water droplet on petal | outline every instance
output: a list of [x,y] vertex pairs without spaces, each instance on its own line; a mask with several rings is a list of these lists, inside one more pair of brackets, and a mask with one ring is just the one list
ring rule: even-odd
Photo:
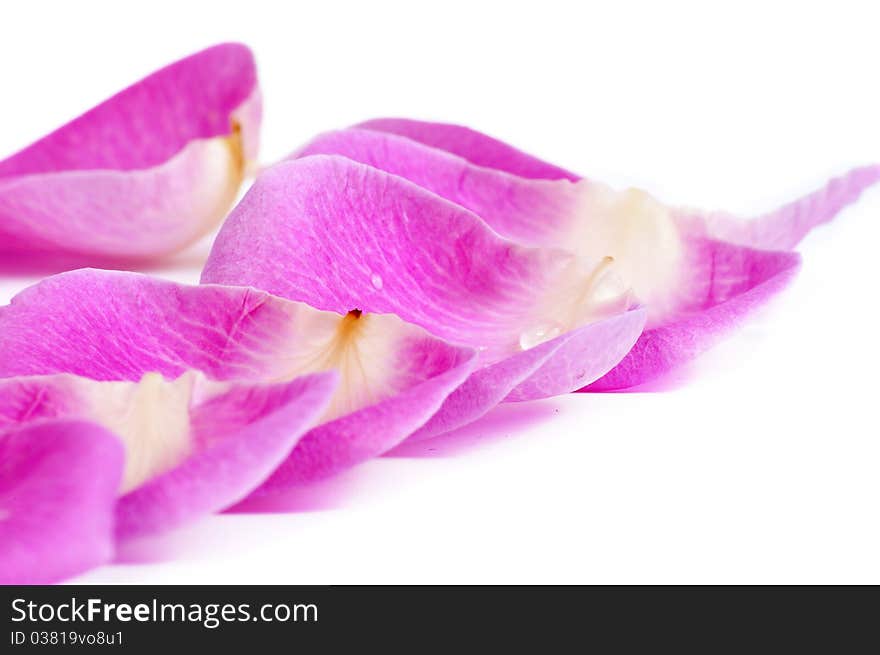
[[552,339],[558,336],[562,333],[562,328],[559,324],[553,323],[546,323],[524,331],[520,336],[519,344],[522,350],[527,350]]
[[[578,291],[579,295],[567,318],[566,324],[572,327],[584,325],[627,310],[632,306],[634,299],[631,290],[612,257],[604,257],[596,264],[594,263],[592,271],[586,277]],[[589,267],[589,261],[583,258],[577,263],[583,268]]]
[[7,510],[3,508],[0,508],[0,521],[7,519],[11,516],[11,513]]
[[599,274],[598,279],[593,280],[591,291],[591,298],[594,303],[603,303],[620,298],[623,295],[630,289],[620,274],[612,268],[608,268]]
[[372,274],[370,280],[373,287],[377,290],[381,290],[383,287],[383,281],[381,277],[377,274]]

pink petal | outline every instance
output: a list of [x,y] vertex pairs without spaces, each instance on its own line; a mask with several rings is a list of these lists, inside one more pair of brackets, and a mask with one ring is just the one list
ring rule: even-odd
[[[550,297],[562,305],[573,301],[561,291],[568,288],[574,257],[558,251],[520,247],[495,235],[477,216],[402,179],[340,157],[316,156],[282,163],[263,173],[221,229],[203,275],[203,282],[247,284],[324,309],[340,312],[356,307],[366,312],[393,313],[447,340],[481,349],[481,363],[491,367],[456,393],[433,422],[451,424],[478,416],[506,397],[525,399],[570,391],[602,375],[629,350],[643,326],[644,312],[637,310],[581,328],[524,352],[520,344],[524,333],[539,322]],[[586,348],[595,353],[574,365],[570,354]]]
[[600,184],[558,172],[529,156],[467,128],[394,119],[367,122],[360,127],[320,135],[294,155],[298,157],[320,154],[338,154],[405,178],[480,215],[494,230],[521,243],[570,249],[592,256],[611,255],[648,310],[648,329],[622,366],[588,388],[618,388],[647,380],[683,362],[709,347],[750,310],[782,288],[797,270],[798,258],[784,253],[759,253],[742,246],[790,249],[813,227],[830,219],[880,178],[880,165],[856,169],[809,196],[748,222],[725,214],[668,208],[639,191],[616,192]]
[[[249,288],[206,285],[186,286],[132,273],[80,270],[51,277],[17,295],[10,305],[0,310],[0,377],[35,376],[68,373],[100,381],[142,381],[145,375],[160,375],[178,381],[191,370],[203,371],[210,379],[254,382],[287,380],[302,374],[335,368],[315,355],[327,349],[323,335],[346,319]],[[304,437],[286,466],[288,481],[322,477],[389,450],[423,424],[473,369],[476,354],[470,349],[452,346],[390,316],[364,316],[363,342],[379,347],[379,360],[369,352],[358,353],[359,362],[367,364],[366,378],[354,381],[369,383],[366,395],[344,375],[331,407],[312,425],[324,424]],[[159,387],[166,390],[168,403],[190,386],[167,390],[175,383],[167,382]],[[34,401],[24,399],[18,404],[27,407]],[[43,389],[41,403],[50,400]],[[61,403],[56,393],[51,404]]]
[[61,255],[81,261],[156,257],[179,250],[205,234],[227,213],[243,178],[246,164],[256,158],[261,111],[261,100],[252,53],[240,44],[224,44],[196,53],[149,76],[13,156],[0,163],[0,247],[12,264],[24,253]]
[[113,509],[122,469],[123,449],[115,437],[97,425],[75,421],[49,421],[5,430],[0,426],[0,567],[0,584],[43,584],[52,583],[108,561],[113,555]]

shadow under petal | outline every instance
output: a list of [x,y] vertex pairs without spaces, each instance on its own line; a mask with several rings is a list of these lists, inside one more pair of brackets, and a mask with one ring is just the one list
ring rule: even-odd
[[165,257],[156,259],[118,259],[102,257],[88,257],[33,253],[0,253],[0,274],[10,277],[31,277],[35,275],[46,276],[83,268],[92,268],[110,270],[126,270],[150,272],[157,271],[186,272],[197,270],[203,265],[207,257],[201,250],[188,250]]
[[[518,403],[508,403],[498,406],[486,416],[472,424],[446,434],[419,442],[403,443],[384,456],[395,458],[424,458],[457,456],[482,445],[486,445],[511,436],[521,427],[548,421],[561,410],[559,406],[548,399]],[[222,514],[231,515],[259,514],[315,512],[334,510],[349,504],[354,498],[372,488],[381,490],[386,481],[384,471],[357,467],[327,479],[296,487],[284,492],[248,498],[226,509]],[[118,546],[115,563],[144,564],[165,561],[196,550],[212,540],[217,530],[222,531],[216,522],[201,521],[162,535],[128,540]]]
[[551,400],[538,400],[534,401],[501,404],[479,420],[450,432],[428,439],[416,441],[405,441],[384,455],[384,457],[403,458],[423,458],[456,456],[478,447],[509,437],[520,428],[547,421],[560,411],[560,407]]
[[271,538],[285,539],[297,534],[301,528],[297,526],[291,527],[291,522],[275,521],[267,523],[265,519],[256,515],[242,515],[233,516],[216,515],[160,535],[125,540],[118,545],[113,564],[148,565],[207,556],[221,556],[226,553],[233,555],[250,549]]
[[699,359],[677,366],[658,377],[638,385],[626,388],[605,390],[593,390],[587,387],[578,390],[573,393],[606,394],[653,393],[673,391],[688,386],[698,375],[697,369]]
[[116,258],[96,255],[22,251],[0,249],[0,275],[11,277],[31,277],[35,275],[46,276],[82,268],[93,268],[109,270],[126,270],[148,272],[192,273],[201,269],[205,264],[216,233],[212,232],[180,251],[155,258]]
[[326,511],[336,509],[344,505],[347,499],[351,498],[362,481],[359,467],[326,479],[294,487],[286,491],[250,497],[224,510],[225,514],[276,513],[309,512]]
[[146,564],[159,563],[174,559],[190,550],[194,537],[205,524],[202,520],[163,534],[134,538],[118,542],[113,564]]

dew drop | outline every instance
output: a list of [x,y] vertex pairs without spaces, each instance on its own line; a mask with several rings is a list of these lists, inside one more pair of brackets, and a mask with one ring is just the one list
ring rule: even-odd
[[0,521],[10,518],[11,514],[9,510],[2,508],[0,508]]
[[370,280],[373,287],[377,290],[381,290],[383,287],[383,281],[380,275],[374,273],[371,276]]
[[627,293],[629,288],[623,279],[615,269],[606,269],[600,273],[598,277],[593,281],[591,294],[592,300],[596,303],[605,303],[619,298]]
[[563,332],[561,326],[555,323],[543,324],[525,331],[520,336],[519,344],[522,350],[527,350],[552,339],[560,335]]

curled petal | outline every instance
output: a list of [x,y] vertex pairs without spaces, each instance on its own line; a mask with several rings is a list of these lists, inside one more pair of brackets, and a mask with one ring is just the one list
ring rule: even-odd
[[617,273],[648,308],[647,330],[622,366],[589,388],[615,388],[651,378],[701,352],[735,324],[734,313],[741,316],[783,287],[798,269],[798,257],[784,253],[758,253],[753,248],[792,248],[810,229],[832,217],[880,179],[880,166],[856,169],[809,196],[748,222],[723,214],[667,207],[639,189],[616,191],[600,183],[578,178],[467,128],[397,119],[380,119],[349,129],[320,135],[293,156],[341,155],[405,178],[481,216],[496,231],[520,243],[567,249],[591,260],[612,256]]
[[[391,315],[325,312],[250,288],[213,285],[187,286],[132,273],[83,270],[53,276],[19,294],[0,313],[0,377],[41,376],[63,373],[102,383],[78,394],[93,400],[108,421],[118,415],[129,421],[132,403],[146,415],[165,417],[161,434],[183,433],[183,427],[195,423],[191,410],[224,390],[212,381],[248,383],[285,382],[319,371],[337,371],[341,380],[328,405],[312,424],[321,426],[308,433],[291,454],[286,481],[303,481],[327,475],[392,448],[427,421],[451,391],[458,387],[475,365],[474,350],[450,345]],[[169,469],[163,462],[180,463],[180,451],[165,443],[141,455],[137,461],[154,463],[132,478],[143,481]],[[210,380],[194,379],[192,371],[202,371]],[[181,401],[191,406],[189,418],[180,408]],[[27,408],[33,403],[25,398],[18,405]],[[134,433],[129,443],[145,441]],[[124,424],[116,430],[131,434]],[[50,402],[44,391],[40,403]]]
[[48,421],[5,429],[0,425],[0,566],[0,584],[48,584],[79,573],[110,560],[113,554],[113,509],[122,472],[123,450],[118,440],[104,429],[92,423],[76,421]]
[[15,263],[23,253],[62,256],[68,261],[128,260],[156,257],[177,251],[207,233],[225,214],[234,199],[248,164],[256,158],[262,104],[253,56],[244,45],[224,44],[196,53],[153,74],[4,161],[0,162],[0,256]]
[[[496,235],[476,215],[405,180],[343,157],[315,156],[282,163],[263,173],[221,229],[203,274],[202,282],[250,285],[336,313],[355,307],[365,312],[392,313],[447,340],[477,348],[485,371],[474,377],[440,411],[451,415],[431,420],[454,423],[480,415],[506,397],[525,399],[571,391],[602,375],[628,351],[641,330],[645,314],[639,309],[628,311],[628,295],[606,279],[606,262],[590,262],[565,252],[519,246]],[[604,353],[574,365],[568,360],[571,351],[588,347]],[[608,330],[595,326],[609,320]]]

